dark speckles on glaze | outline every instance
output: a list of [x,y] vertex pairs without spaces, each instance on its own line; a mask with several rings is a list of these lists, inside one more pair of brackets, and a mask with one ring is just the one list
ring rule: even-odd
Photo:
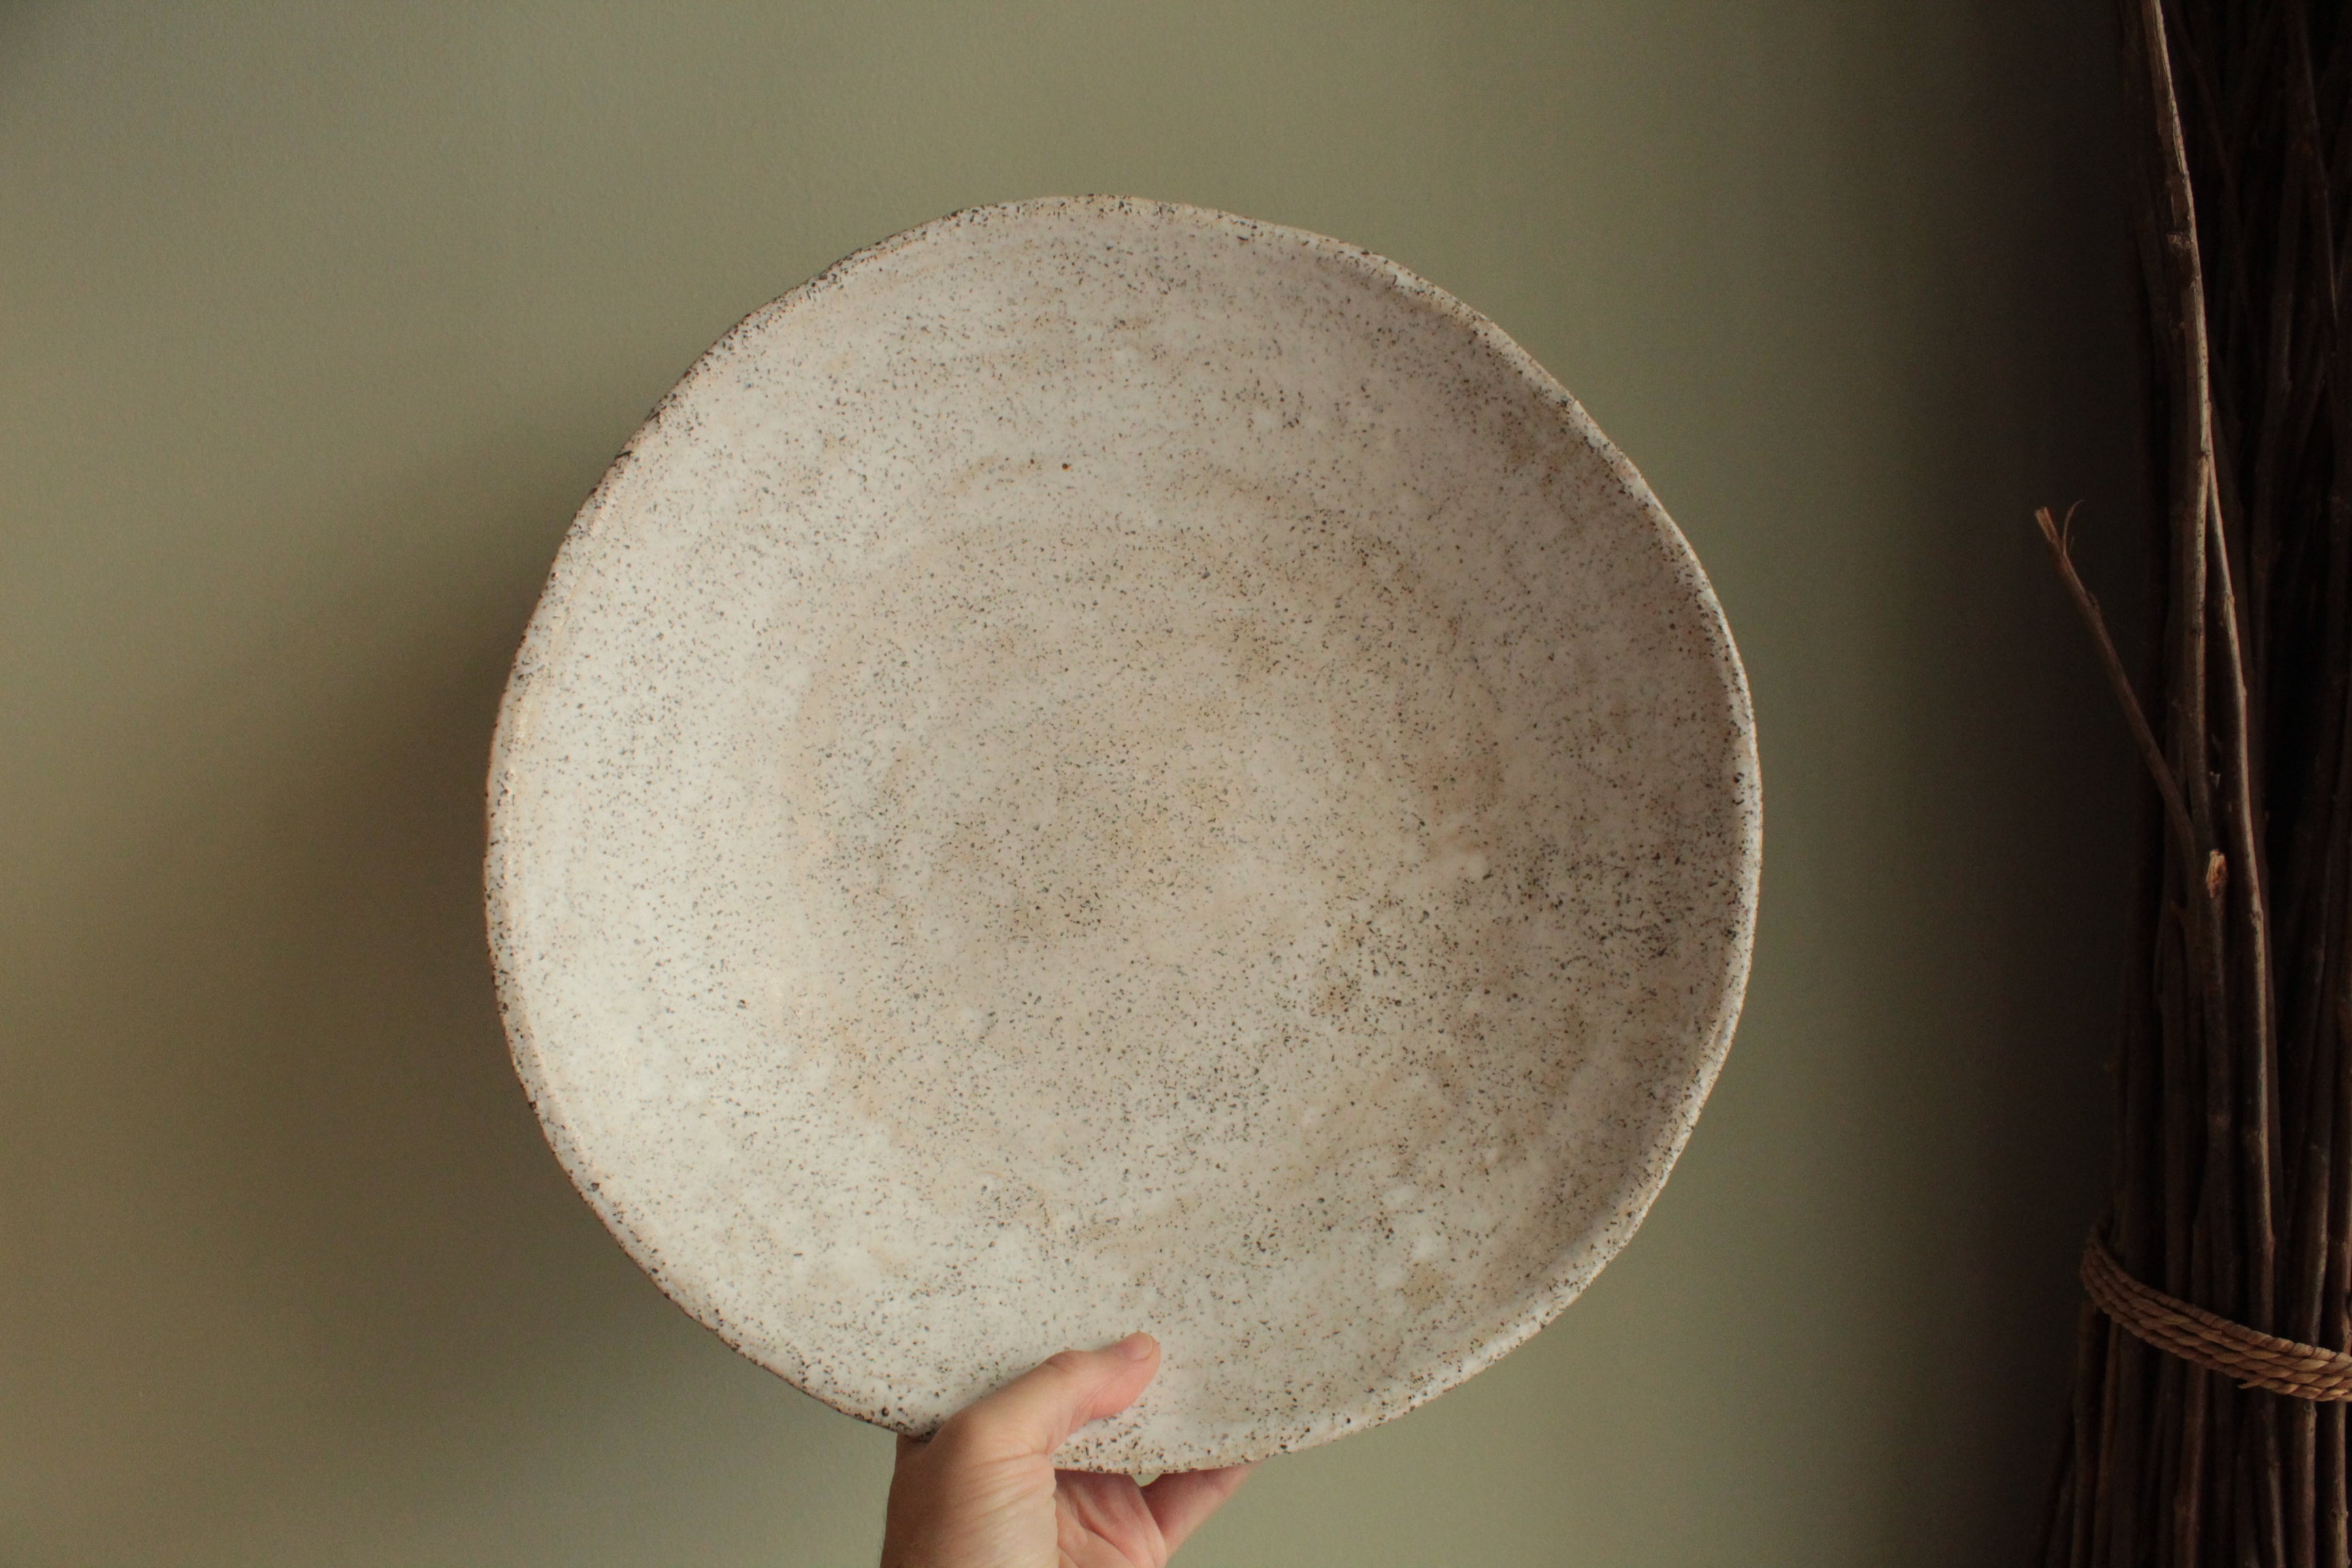
[[1084,198],[961,213],[861,253],[744,321],[667,397],[580,514],[517,662],[494,749],[488,881],[492,944],[517,1066],[574,1182],[665,1290],[746,1353],[848,1413],[915,1432],[1050,1352],[1150,1328],[1166,1346],[1164,1373],[1134,1412],[1081,1433],[1066,1462],[1119,1470],[1201,1468],[1314,1444],[1394,1415],[1467,1377],[1549,1321],[1625,1241],[1671,1167],[1727,1047],[1746,971],[1760,837],[1750,710],[1728,634],[1696,561],[1639,479],[1555,383],[1486,321],[1388,262],[1328,239],[1182,206]]

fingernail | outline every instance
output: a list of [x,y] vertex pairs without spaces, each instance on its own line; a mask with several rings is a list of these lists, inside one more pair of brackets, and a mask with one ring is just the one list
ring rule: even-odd
[[1115,1352],[1126,1359],[1136,1361],[1147,1360],[1157,1348],[1156,1341],[1147,1332],[1139,1331],[1127,1337],[1111,1347]]

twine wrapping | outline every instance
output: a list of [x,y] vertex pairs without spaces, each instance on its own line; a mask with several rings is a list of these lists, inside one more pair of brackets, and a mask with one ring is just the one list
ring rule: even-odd
[[2352,1402],[2352,1354],[2263,1333],[2150,1287],[2126,1271],[2095,1233],[2087,1239],[2081,1264],[2081,1279],[2092,1301],[2116,1323],[2148,1344],[2192,1364],[2235,1380],[2238,1385],[2314,1401]]

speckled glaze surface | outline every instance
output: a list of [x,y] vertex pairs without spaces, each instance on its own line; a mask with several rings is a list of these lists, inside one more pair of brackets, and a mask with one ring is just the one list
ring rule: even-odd
[[1328,238],[1189,207],[1090,197],[958,213],[862,252],[742,322],[698,363],[621,455],[571,530],[515,668],[493,749],[488,881],[492,946],[514,1058],[559,1156],[584,1194],[664,1290],[745,1353],[844,1412],[916,1433],[1048,1352],[1149,1328],[1165,1346],[1164,1372],[1135,1410],[1080,1433],[1064,1462],[1107,1469],[1198,1468],[1314,1444],[1407,1411],[1520,1344],[1570,1300],[1637,1226],[1687,1135],[1728,1045],[1746,973],[1759,857],[1759,784],[1747,691],[1726,626],[1695,558],[1640,479],[1557,384],[1489,321],[1390,262]]

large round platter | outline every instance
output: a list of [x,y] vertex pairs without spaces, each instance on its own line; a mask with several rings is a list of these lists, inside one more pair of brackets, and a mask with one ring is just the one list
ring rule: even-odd
[[1099,1469],[1196,1468],[1312,1444],[1401,1413],[1487,1365],[1553,1317],[1627,1239],[1668,1173],[1727,1049],[1746,972],[1759,856],[1758,781],[1746,689],[1721,614],[1693,555],[1640,479],[1555,382],[1490,322],[1391,263],[1330,239],[1190,207],[1091,198],[967,211],[866,250],[747,320],[704,356],[635,437],[573,524],[517,663],[494,746],[488,886],[493,952],[516,1063],[566,1170],[631,1253],[677,1301],[751,1357],[843,1411],[914,1433],[1054,1350],[1152,1331],[1165,1368],[1135,1410],[1080,1433],[1063,1462]]

